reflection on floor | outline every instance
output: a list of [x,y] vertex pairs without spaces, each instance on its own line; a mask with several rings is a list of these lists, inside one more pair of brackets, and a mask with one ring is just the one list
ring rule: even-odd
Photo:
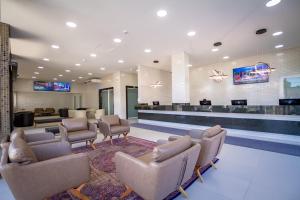
[[[219,157],[220,161],[217,164],[218,170],[210,169],[204,174],[204,183],[194,182],[187,190],[190,200],[245,200],[300,200],[300,192],[299,188],[300,182],[300,157],[266,151],[244,147],[225,144]],[[130,135],[148,140],[155,141],[158,139],[167,139],[171,134],[155,131],[132,127]],[[5,182],[1,178],[0,183],[0,190],[1,200],[12,200],[13,198]],[[96,142],[100,142],[103,138],[100,134]],[[180,195],[176,200],[183,199]]]

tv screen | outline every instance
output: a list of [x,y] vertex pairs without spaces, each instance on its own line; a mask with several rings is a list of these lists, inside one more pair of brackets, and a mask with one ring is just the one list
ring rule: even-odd
[[269,65],[265,63],[263,63],[253,66],[248,66],[244,67],[236,68],[233,69],[233,81],[234,85],[244,84],[259,83],[268,82],[269,80],[269,72],[268,74]]
[[68,82],[53,82],[53,91],[62,92],[70,92],[70,83]]
[[34,91],[53,91],[53,82],[38,81],[34,81],[33,86]]

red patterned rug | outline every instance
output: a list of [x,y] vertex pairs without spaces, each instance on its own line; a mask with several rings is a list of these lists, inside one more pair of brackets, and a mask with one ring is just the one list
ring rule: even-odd
[[[87,196],[92,200],[117,200],[126,189],[124,185],[119,182],[116,176],[115,164],[114,163],[113,158],[116,152],[120,151],[131,155],[135,157],[141,156],[152,151],[156,144],[157,143],[145,140],[129,136],[126,142],[123,138],[113,139],[114,145],[110,145],[110,141],[107,141],[96,144],[96,150],[92,150],[92,148],[83,146],[73,149],[73,153],[87,152],[90,161],[91,171],[91,180],[82,188],[81,192]],[[52,200],[78,200],[68,192],[63,192],[50,198]],[[143,199],[133,192],[125,200],[141,200]],[[184,188],[186,188],[198,178],[194,175],[188,182],[183,185]],[[179,191],[175,191],[166,198],[167,200],[172,199],[179,195]],[[209,168],[207,167],[201,170],[201,174],[205,172]]]

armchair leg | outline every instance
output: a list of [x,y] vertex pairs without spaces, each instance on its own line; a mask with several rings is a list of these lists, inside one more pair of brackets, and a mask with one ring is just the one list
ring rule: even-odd
[[188,198],[188,195],[184,189],[180,186],[178,189],[181,194],[186,198]]
[[203,183],[204,181],[204,180],[200,172],[200,167],[196,169],[196,173],[199,178],[200,182]]
[[107,137],[108,136],[104,136],[103,141],[105,141]]
[[90,145],[93,150],[97,149],[96,148],[95,144],[94,143],[93,144],[94,140],[90,140]]
[[127,136],[128,132],[124,132],[123,135],[125,140],[127,140]]
[[126,191],[121,194],[120,199],[123,199],[129,195],[131,195],[129,194],[133,191],[130,187],[126,186]]
[[216,165],[211,161],[210,162],[211,166],[215,169],[217,169]]
[[110,135],[110,140],[112,146],[113,144],[112,135],[111,137]]
[[90,198],[80,192],[81,190],[85,185],[86,184],[83,184],[78,187],[79,188],[74,189],[74,188],[69,190],[70,193],[77,198],[81,200],[90,200]]

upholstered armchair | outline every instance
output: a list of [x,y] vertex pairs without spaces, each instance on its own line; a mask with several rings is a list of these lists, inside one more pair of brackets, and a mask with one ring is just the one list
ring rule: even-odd
[[62,139],[71,143],[72,144],[82,142],[86,142],[87,146],[89,142],[92,148],[95,149],[95,145],[92,143],[96,140],[97,134],[97,124],[89,123],[88,122],[86,118],[81,118],[77,119],[63,119],[61,124],[59,124],[59,128]]
[[155,147],[152,152],[141,157],[136,158],[122,152],[117,152],[114,159],[116,167],[117,176],[120,180],[126,186],[127,190],[122,194],[121,199],[129,195],[133,191],[143,198],[149,200],[156,200],[163,199],[168,196],[172,192],[178,190],[187,198],[187,194],[182,187],[183,184],[192,177],[201,146],[198,144],[192,142],[190,136],[185,136],[177,140]]
[[[217,168],[213,161],[221,151],[227,132],[225,129],[221,128],[221,126],[217,125],[216,126],[209,128],[205,130],[199,130],[195,129],[189,131],[188,135],[191,136],[193,141],[200,144],[201,145],[201,149],[197,162],[196,170],[197,174],[202,182],[203,182],[203,178],[200,173],[200,168],[209,165],[211,165],[214,169],[218,169]],[[171,141],[178,139],[178,136],[172,136],[168,138],[170,142]]]
[[105,114],[105,110],[103,109],[97,109],[95,112],[95,118],[96,120],[100,120],[102,116],[106,115]]
[[122,119],[120,119],[118,115],[108,115],[106,116],[102,116],[101,120],[98,121],[99,129],[100,131],[104,136],[103,142],[109,135],[110,139],[112,145],[113,143],[112,138],[114,135],[118,135],[119,138],[121,133],[122,135],[123,133],[125,140],[127,136],[127,135],[130,131],[129,121]]
[[[80,190],[85,183],[89,181],[90,177],[90,170],[88,157],[85,153],[73,154],[71,152],[70,144],[66,142],[56,142],[30,146],[21,138],[14,138],[11,143],[1,143],[2,155],[0,163],[0,171],[1,175],[7,183],[12,193],[16,200],[38,200],[45,199],[56,194],[67,190],[77,197],[85,196],[79,192]],[[78,187],[77,190],[73,188]]]

